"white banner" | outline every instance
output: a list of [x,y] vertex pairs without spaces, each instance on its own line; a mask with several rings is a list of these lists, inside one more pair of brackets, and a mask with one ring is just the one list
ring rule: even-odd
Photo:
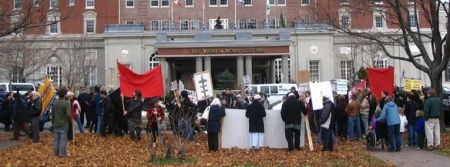
[[337,93],[338,94],[342,95],[346,95],[348,91],[348,85],[349,81],[347,80],[345,80],[339,79],[334,82],[336,83],[335,86],[336,86],[335,90]]
[[333,93],[330,81],[324,81],[326,82],[314,83],[310,82],[309,87],[310,85],[310,90],[312,102],[313,110],[319,110],[323,108],[323,102],[322,98],[325,96],[330,98],[330,100],[334,102]]
[[[240,148],[250,148],[249,122],[248,119],[245,115],[246,110],[230,109],[226,109],[226,115],[223,120],[221,135],[221,148],[231,148],[235,147]],[[287,142],[285,136],[285,125],[281,118],[280,111],[278,110],[266,110],[266,116],[264,119],[264,126],[265,130],[264,137],[264,142],[263,146],[266,146],[272,148],[288,148]],[[300,138],[301,141],[300,146],[303,147],[305,146],[305,125],[304,116],[302,115],[301,135]]]
[[199,101],[207,99],[209,97],[213,97],[213,89],[211,75],[209,71],[205,71],[207,72],[203,72],[195,73],[193,76],[194,82],[197,95],[197,100]]

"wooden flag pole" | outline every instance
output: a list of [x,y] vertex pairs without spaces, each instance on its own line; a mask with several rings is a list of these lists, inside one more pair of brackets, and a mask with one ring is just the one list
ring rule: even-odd
[[311,138],[311,133],[309,125],[308,115],[305,115],[305,125],[307,134],[309,147],[310,151],[313,151],[314,150],[313,145],[312,136]]

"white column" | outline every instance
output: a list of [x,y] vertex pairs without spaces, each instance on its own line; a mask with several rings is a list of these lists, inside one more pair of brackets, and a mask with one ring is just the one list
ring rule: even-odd
[[164,88],[165,91],[170,90],[170,82],[168,77],[167,77],[169,73],[168,72],[168,66],[167,62],[165,58],[159,58],[159,62],[161,66],[161,70],[163,78],[163,82]]
[[196,57],[196,72],[202,72],[203,70],[203,66],[202,57]]
[[205,57],[204,59],[205,67],[205,71],[209,71],[207,70],[211,71],[211,57]]
[[252,57],[250,56],[246,56],[245,59],[246,75],[247,75],[249,76],[251,80],[253,80],[252,77]]
[[282,57],[282,69],[283,79],[283,83],[289,83],[288,68],[288,57],[289,56],[285,55],[283,56]]
[[240,88],[240,85],[244,83],[243,82],[244,68],[243,70],[244,61],[242,56],[238,56],[237,59],[237,76],[236,74],[237,82],[237,88]]

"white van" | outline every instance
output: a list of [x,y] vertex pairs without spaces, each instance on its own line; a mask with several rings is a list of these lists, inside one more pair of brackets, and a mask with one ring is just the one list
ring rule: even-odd
[[[19,91],[19,93],[23,95],[29,91],[36,91],[34,84],[30,83],[11,83],[11,87],[10,87],[10,83],[0,83],[0,89],[5,91],[6,92],[14,92]],[[11,91],[10,89],[11,88]]]
[[283,96],[290,92],[290,90],[293,86],[297,90],[298,88],[296,84],[255,84],[253,85],[249,85],[246,89],[247,94],[255,94],[260,92],[270,96]]

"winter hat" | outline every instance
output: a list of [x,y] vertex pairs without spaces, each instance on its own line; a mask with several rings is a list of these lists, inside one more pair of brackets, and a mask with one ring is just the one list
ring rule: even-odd
[[260,100],[261,98],[262,97],[258,94],[253,97],[255,101],[256,100]]
[[181,93],[181,95],[183,98],[187,98],[188,96],[188,92],[185,90],[184,89]]
[[294,93],[290,93],[289,92],[288,97],[292,96],[296,96],[295,95]]

